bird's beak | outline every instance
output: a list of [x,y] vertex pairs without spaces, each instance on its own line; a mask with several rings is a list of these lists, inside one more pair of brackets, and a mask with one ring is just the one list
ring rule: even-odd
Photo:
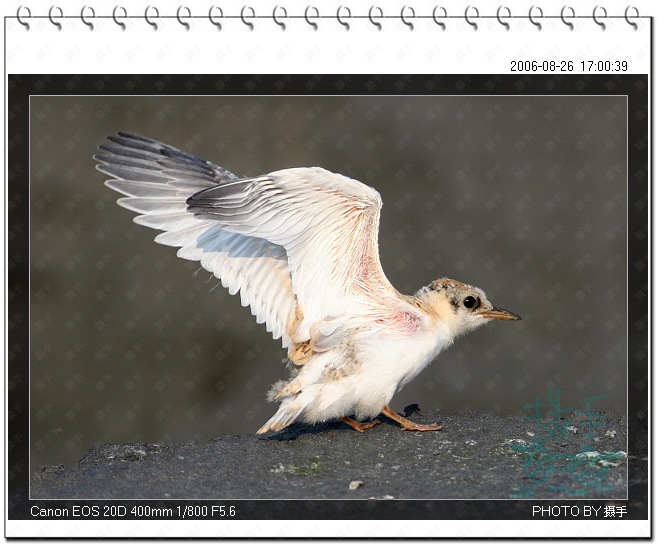
[[507,320],[521,320],[521,317],[518,315],[503,309],[499,308],[494,308],[490,310],[483,310],[477,313],[484,318],[490,319]]

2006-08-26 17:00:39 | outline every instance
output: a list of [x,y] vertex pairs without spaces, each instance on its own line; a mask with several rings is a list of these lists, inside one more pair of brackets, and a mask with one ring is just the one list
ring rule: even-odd
[[541,61],[533,60],[513,60],[509,69],[513,72],[573,72],[575,68],[580,68],[580,72],[588,73],[607,72],[628,72],[628,62],[624,60],[600,60],[596,61],[590,60],[577,62],[564,60],[560,61],[552,60],[545,60]]

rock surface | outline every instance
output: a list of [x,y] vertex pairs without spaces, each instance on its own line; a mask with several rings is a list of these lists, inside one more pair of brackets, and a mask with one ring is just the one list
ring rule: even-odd
[[[444,429],[437,432],[403,432],[397,424],[382,417],[382,424],[360,434],[340,422],[313,426],[295,425],[280,433],[269,436],[222,436],[205,443],[196,442],[174,445],[149,444],[95,445],[73,470],[60,466],[42,467],[33,474],[30,495],[34,499],[340,499],[461,499],[585,498],[622,499],[627,498],[627,428],[625,419],[602,418],[593,429],[585,416],[573,414],[560,421],[543,420],[540,427],[526,416],[496,417],[480,413],[466,413],[440,419]],[[404,414],[418,422],[430,422],[439,415],[421,415],[416,406],[408,406]]]

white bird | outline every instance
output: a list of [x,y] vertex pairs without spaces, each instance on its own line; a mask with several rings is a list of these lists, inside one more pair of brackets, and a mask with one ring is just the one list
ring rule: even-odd
[[338,418],[361,432],[380,421],[358,422],[382,414],[400,423],[405,430],[439,430],[440,424],[416,424],[397,414],[389,405],[394,394],[423,370],[443,350],[452,344],[455,338],[494,319],[520,320],[516,314],[492,306],[481,289],[442,277],[410,296],[399,293],[386,278],[379,261],[378,238],[381,198],[377,191],[355,180],[317,167],[287,169],[252,178],[241,178],[212,163],[152,139],[120,132],[99,146],[97,169],[113,177],[104,184],[125,195],[117,204],[139,213],[134,222],[163,231],[154,241],[179,248],[178,257],[199,261],[202,267],[214,274],[232,295],[239,291],[243,306],[249,305],[256,318],[287,350],[293,376],[274,385],[267,399],[280,402],[279,410],[257,432],[279,431],[299,419],[310,424]]

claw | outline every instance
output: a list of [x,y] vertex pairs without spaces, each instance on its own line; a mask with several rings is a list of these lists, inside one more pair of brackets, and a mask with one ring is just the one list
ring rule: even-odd
[[348,417],[344,417],[340,420],[353,428],[357,431],[363,433],[368,429],[380,423],[380,421],[376,419],[367,423],[361,423]]
[[403,417],[393,410],[390,406],[387,405],[382,409],[382,413],[386,416],[402,425],[402,430],[411,431],[433,431],[442,430],[442,426],[438,423],[428,424],[417,424]]

